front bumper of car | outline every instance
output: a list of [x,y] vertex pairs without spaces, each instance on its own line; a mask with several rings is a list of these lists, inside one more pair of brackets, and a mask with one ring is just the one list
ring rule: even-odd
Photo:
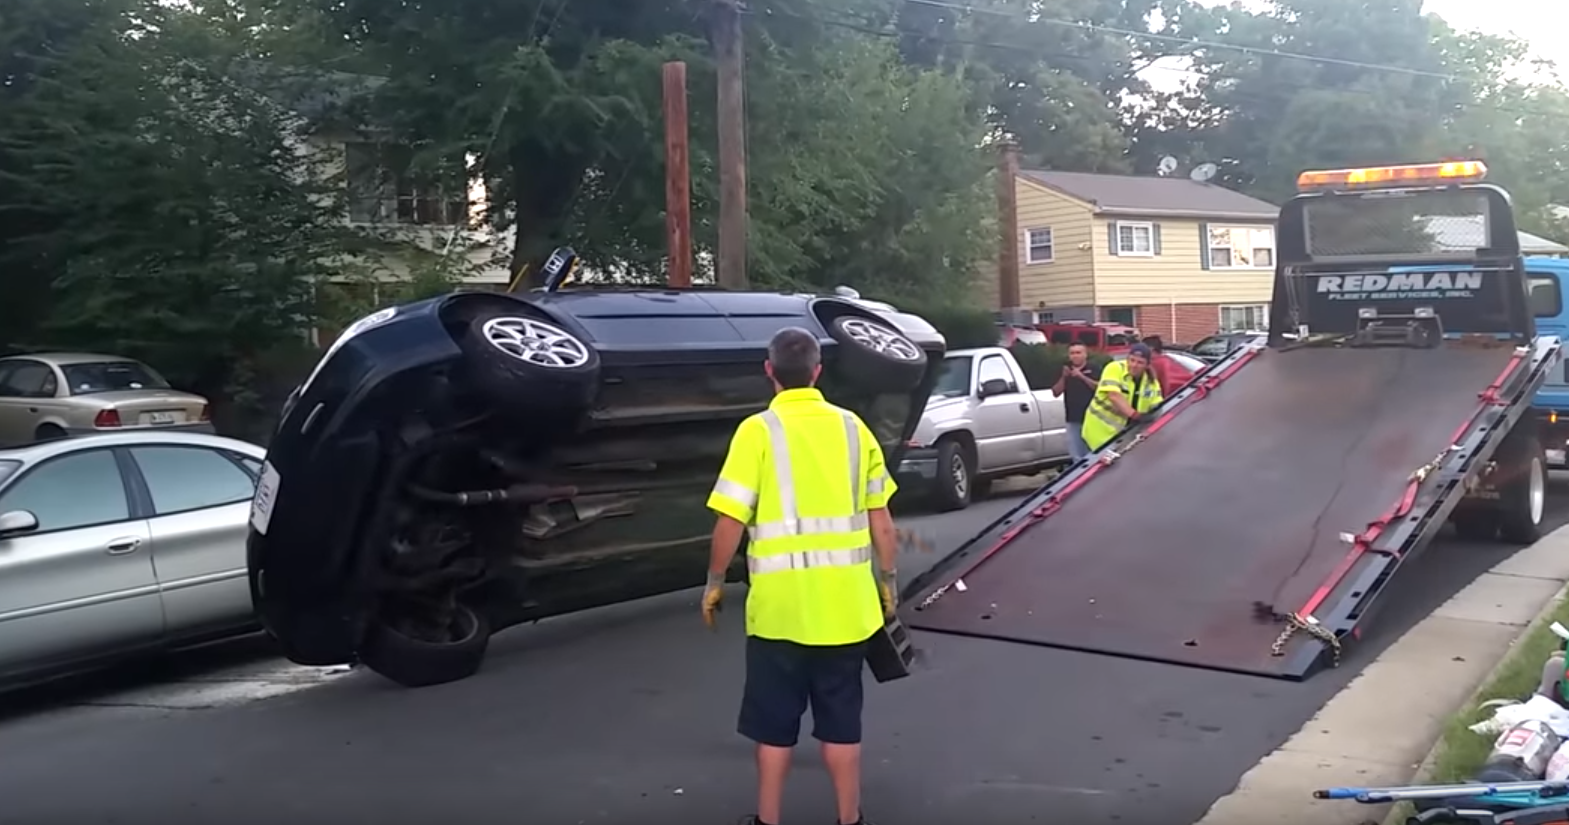
[[938,474],[938,456],[936,448],[912,445],[906,448],[902,458],[894,471],[895,482],[901,487],[924,488],[934,485]]

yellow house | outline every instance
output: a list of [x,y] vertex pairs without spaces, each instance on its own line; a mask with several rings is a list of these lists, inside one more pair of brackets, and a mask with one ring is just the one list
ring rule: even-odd
[[1089,320],[1126,324],[1174,343],[1192,343],[1219,330],[1262,329],[1266,324],[1274,270],[1276,206],[1219,186],[1187,179],[1023,170],[1015,180],[1021,304],[1020,310],[1034,311],[1037,322]]

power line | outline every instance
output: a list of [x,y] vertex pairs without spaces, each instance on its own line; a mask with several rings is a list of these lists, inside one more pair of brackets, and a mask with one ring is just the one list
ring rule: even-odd
[[[935,36],[911,32],[902,32],[818,16],[773,10],[766,16],[795,18],[884,38],[899,39],[909,36],[941,44],[1013,51],[1045,59],[1089,61],[1093,59],[1084,55],[1045,51],[1031,47],[1015,44]],[[1535,117],[1569,122],[1569,112],[1553,112],[1473,101],[1454,101],[1453,106],[1459,109],[1490,111],[1517,117]],[[1332,93],[1387,98],[1387,93],[1370,90],[1344,87],[1328,89],[1315,85],[1308,85],[1275,79],[1272,83],[1297,91],[1327,91]],[[1190,76],[1204,77],[1205,73],[1196,69],[1168,66],[1150,65],[1128,72],[1132,76],[1147,71],[1177,72]],[[1228,95],[1260,100],[1264,97],[1228,92]],[[934,2],[934,0],[910,0],[910,2]],[[1376,64],[1367,64],[1377,70]]]
[[1015,13],[993,9],[980,8],[937,0],[904,0],[912,4],[976,14],[984,14],[1027,23],[1039,23],[1184,45],[1200,48],[1227,50],[1258,56],[1268,56],[1300,60],[1451,81],[1461,80],[1456,75],[1385,64],[1380,64],[1316,55],[1253,47],[1236,44],[1133,30],[1099,24]]

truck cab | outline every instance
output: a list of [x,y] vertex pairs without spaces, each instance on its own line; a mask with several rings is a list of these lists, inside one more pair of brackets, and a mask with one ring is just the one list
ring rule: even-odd
[[[1530,303],[1539,334],[1564,338],[1569,332],[1569,309],[1565,306],[1562,295],[1562,283],[1569,279],[1569,259],[1539,256],[1525,258]],[[1533,402],[1539,421],[1549,467],[1569,468],[1566,452],[1569,448],[1569,362],[1553,371]]]

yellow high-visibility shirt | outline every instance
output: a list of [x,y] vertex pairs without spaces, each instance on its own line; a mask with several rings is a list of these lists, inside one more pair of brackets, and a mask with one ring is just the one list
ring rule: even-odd
[[1140,413],[1148,413],[1164,401],[1162,389],[1153,371],[1146,370],[1138,394],[1133,391],[1133,379],[1129,376],[1125,361],[1114,361],[1104,368],[1095,394],[1087,410],[1081,433],[1086,445],[1092,450],[1096,450],[1114,438],[1128,423],[1127,418],[1121,415],[1109,400],[1108,395],[1114,391],[1120,394]]
[[779,392],[767,411],[745,419],[735,433],[725,462],[708,500],[709,509],[748,525],[747,565],[751,584],[745,613],[748,635],[818,646],[849,644],[866,640],[884,624],[874,570],[868,510],[885,508],[897,488],[886,467],[881,447],[867,425],[854,413],[829,404],[815,388]]

